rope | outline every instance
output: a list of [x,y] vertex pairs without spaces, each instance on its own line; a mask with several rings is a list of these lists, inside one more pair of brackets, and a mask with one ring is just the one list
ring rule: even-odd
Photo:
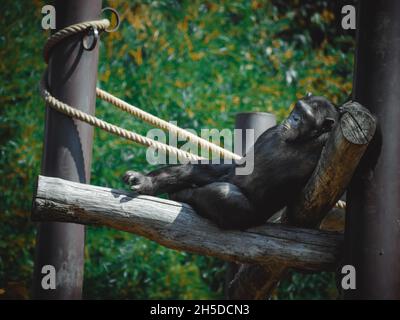
[[224,155],[231,159],[238,160],[242,158],[240,156],[229,151],[200,137],[199,137],[192,133],[166,121],[161,119],[130,104],[124,101],[101,89],[96,88],[96,93],[99,98],[112,104],[122,110],[133,115],[133,116],[161,129],[167,130],[173,133],[188,139],[193,142],[197,143],[201,147],[212,151],[220,155]]
[[106,30],[110,25],[110,21],[107,19],[103,19],[101,20],[97,20],[79,23],[69,26],[57,32],[49,37],[44,47],[43,54],[45,62],[48,63],[49,59],[50,52],[53,47],[62,40],[68,37],[76,34],[85,31],[91,27],[96,28],[100,31]]
[[[73,118],[84,122],[103,130],[135,142],[142,145],[154,148],[158,150],[191,160],[202,160],[203,158],[198,156],[141,135],[112,124],[72,107],[67,104],[60,101],[51,95],[47,88],[46,82],[47,74],[47,69],[40,83],[40,92],[47,105]],[[96,88],[96,95],[101,99],[108,102],[142,120],[161,129],[167,130],[197,143],[202,147],[217,153],[231,159],[237,160],[242,158],[240,156],[189,132],[138,108],[122,100],[103,90]],[[102,19],[74,24],[63,29],[50,36],[44,47],[43,54],[45,62],[48,63],[51,50],[62,40],[73,35],[83,32],[90,28],[96,28],[100,31],[105,31],[109,26],[111,22],[107,19]],[[345,209],[347,204],[343,201],[339,200],[334,207]]]

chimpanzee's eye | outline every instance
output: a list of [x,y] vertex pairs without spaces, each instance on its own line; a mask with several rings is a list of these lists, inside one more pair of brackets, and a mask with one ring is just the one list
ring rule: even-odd
[[300,121],[300,117],[296,114],[294,114],[293,117],[293,121],[298,122]]

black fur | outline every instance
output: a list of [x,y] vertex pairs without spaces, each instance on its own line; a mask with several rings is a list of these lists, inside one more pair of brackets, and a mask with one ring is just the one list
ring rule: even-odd
[[244,229],[265,223],[269,217],[292,201],[294,197],[306,183],[313,171],[318,161],[320,154],[332,128],[339,118],[339,113],[333,104],[323,97],[307,96],[297,102],[289,117],[280,124],[269,129],[258,138],[254,146],[254,171],[249,175],[236,175],[235,170],[240,164],[192,164],[167,166],[154,171],[146,175],[129,170],[124,177],[124,181],[131,185],[132,189],[142,194],[154,195],[168,193],[172,199],[190,204],[194,207],[197,213],[213,221],[220,227],[226,229]]

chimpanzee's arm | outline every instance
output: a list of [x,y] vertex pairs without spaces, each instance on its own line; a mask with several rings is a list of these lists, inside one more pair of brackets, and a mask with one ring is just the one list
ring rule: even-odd
[[127,171],[124,176],[124,181],[131,186],[132,189],[142,194],[155,195],[165,193],[172,193],[187,188],[202,186],[209,183],[221,180],[231,172],[234,165],[232,164],[205,164],[197,163],[195,164],[173,165],[166,166],[155,170],[146,175],[133,171]]

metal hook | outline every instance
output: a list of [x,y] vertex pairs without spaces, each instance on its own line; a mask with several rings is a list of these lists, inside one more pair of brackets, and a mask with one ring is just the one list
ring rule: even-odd
[[[82,42],[83,48],[88,51],[89,51],[93,50],[96,46],[99,38],[99,34],[98,29],[94,27],[90,27],[88,30],[87,34],[83,37]],[[92,38],[92,41],[89,40]]]
[[111,13],[115,15],[117,21],[115,27],[111,29],[107,29],[104,31],[109,32],[113,32],[117,30],[119,28],[120,24],[120,18],[119,14],[115,9],[110,7],[107,7],[102,9],[102,13],[104,13],[106,11],[111,11]]

